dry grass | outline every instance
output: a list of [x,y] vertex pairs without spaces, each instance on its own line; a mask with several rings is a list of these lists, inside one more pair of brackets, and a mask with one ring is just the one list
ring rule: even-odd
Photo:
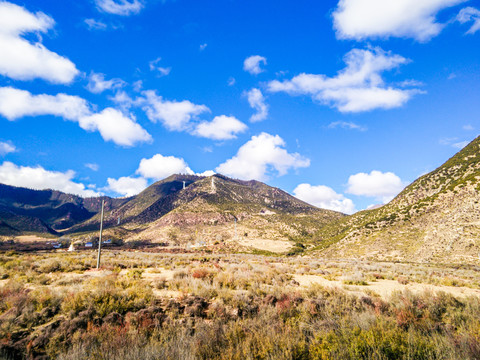
[[463,268],[426,264],[381,263],[299,257],[273,257],[242,254],[157,254],[138,252],[105,251],[103,258],[104,267],[99,271],[91,271],[95,261],[95,252],[26,254],[3,253],[0,258],[0,356],[14,358],[105,359],[352,359],[432,359],[472,359],[480,357],[480,302],[479,269],[472,267]]

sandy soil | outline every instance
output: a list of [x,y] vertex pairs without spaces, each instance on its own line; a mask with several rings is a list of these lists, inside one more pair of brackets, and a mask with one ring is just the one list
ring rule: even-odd
[[382,298],[387,299],[396,291],[402,291],[407,290],[413,293],[422,293],[426,291],[434,293],[441,292],[448,293],[456,297],[463,297],[476,296],[480,297],[480,290],[464,287],[459,287],[443,286],[415,283],[410,283],[403,285],[394,280],[379,280],[375,282],[371,282],[365,286],[346,285],[341,281],[331,281],[317,275],[293,275],[294,279],[301,285],[299,286],[307,287],[314,284],[318,284],[327,287],[336,287],[357,293],[369,290],[379,294]]
[[238,243],[243,246],[252,247],[257,249],[280,253],[285,252],[291,249],[293,245],[287,241],[278,240],[256,239],[239,239]]

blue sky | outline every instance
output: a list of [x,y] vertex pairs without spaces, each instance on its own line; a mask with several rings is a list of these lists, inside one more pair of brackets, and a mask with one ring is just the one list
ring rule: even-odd
[[120,197],[137,193],[148,185],[175,172],[205,174],[219,172],[238,179],[257,179],[285,190],[312,204],[348,213],[391,200],[407,183],[436,168],[479,134],[480,122],[480,2],[471,0],[367,0],[313,1],[91,0],[44,0],[0,2],[0,183],[37,188],[52,188],[85,196],[104,194]]

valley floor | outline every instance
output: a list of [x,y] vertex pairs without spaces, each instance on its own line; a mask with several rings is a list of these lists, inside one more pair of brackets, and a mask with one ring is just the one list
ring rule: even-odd
[[96,251],[28,253],[6,252],[0,254],[0,358],[119,359],[474,359],[480,358],[480,268],[473,266],[379,262],[321,259],[307,256],[289,257],[240,254],[210,254],[205,252],[178,254],[115,250],[104,250],[101,270],[93,269],[96,263]]

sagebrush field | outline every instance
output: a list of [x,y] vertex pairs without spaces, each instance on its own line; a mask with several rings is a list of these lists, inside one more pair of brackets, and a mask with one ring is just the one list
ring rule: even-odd
[[7,252],[0,255],[0,355],[6,359],[28,358],[75,359],[480,359],[480,280],[478,268],[457,266],[325,260],[307,257],[271,257],[251,254],[163,253],[108,250],[102,255],[103,267],[97,271],[94,250],[74,253],[52,252],[31,254]]

